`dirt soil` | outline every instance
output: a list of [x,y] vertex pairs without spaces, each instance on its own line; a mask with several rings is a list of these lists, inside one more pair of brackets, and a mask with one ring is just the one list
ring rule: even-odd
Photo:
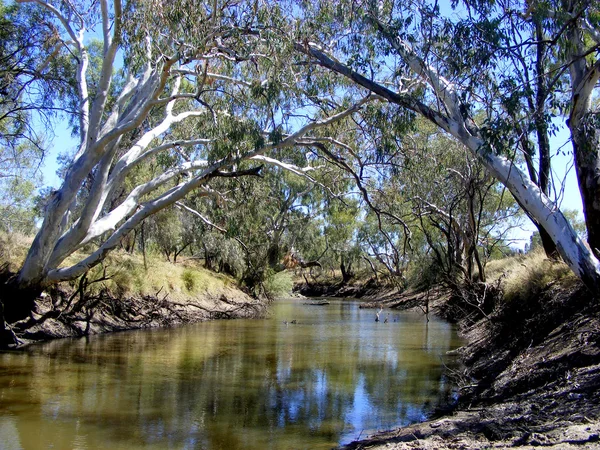
[[[525,302],[498,303],[490,314],[473,310],[478,314],[459,317],[458,324],[467,344],[458,350],[465,366],[453,375],[459,387],[459,401],[449,410],[439,413],[430,421],[378,434],[344,447],[350,449],[473,449],[496,448],[600,449],[600,307],[598,299],[592,298],[583,286],[565,288],[549,285],[536,300]],[[365,306],[425,310],[425,301],[428,297],[430,312],[446,316],[450,310],[456,312],[457,300],[446,291],[438,291],[433,299],[431,293],[412,293],[401,295],[391,292],[384,298]]]
[[94,296],[81,296],[72,290],[56,289],[36,300],[36,312],[29,318],[13,325],[13,330],[21,346],[32,342],[57,338],[80,336],[125,330],[156,327],[170,327],[190,323],[216,319],[229,319],[253,317],[260,317],[266,313],[267,303],[256,300],[234,287],[223,287],[217,291],[173,299],[159,292],[154,296],[143,295],[119,297],[106,290]]

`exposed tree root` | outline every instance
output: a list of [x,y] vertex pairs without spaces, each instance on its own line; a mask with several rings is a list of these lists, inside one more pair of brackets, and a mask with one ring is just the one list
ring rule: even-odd
[[104,286],[92,293],[90,286],[107,279],[105,274],[94,280],[89,280],[86,275],[81,277],[76,288],[68,291],[63,288],[53,288],[36,299],[27,317],[13,322],[2,322],[0,347],[13,348],[34,341],[65,337],[80,336],[120,330],[156,327],[167,327],[182,324],[217,319],[231,319],[247,317],[257,317],[265,314],[267,305],[240,292],[231,290],[236,299],[222,295],[216,299],[206,296],[198,298],[190,297],[190,301],[186,302],[170,300],[168,294],[161,294],[162,288],[156,294],[119,298]]

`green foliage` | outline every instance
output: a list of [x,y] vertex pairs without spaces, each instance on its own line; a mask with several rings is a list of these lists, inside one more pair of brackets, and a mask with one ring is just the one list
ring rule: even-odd
[[34,233],[36,227],[35,223],[36,213],[34,206],[34,191],[35,185],[32,180],[15,176],[0,180],[0,189],[2,189],[3,195],[0,199],[0,230],[8,233],[17,232],[27,235]]
[[47,130],[52,130],[56,108],[73,95],[72,83],[74,74],[70,72],[71,67],[63,57],[67,49],[59,44],[55,27],[48,20],[52,15],[46,10],[28,5],[17,5],[13,2],[6,4],[0,1],[0,190],[3,194],[0,200],[0,228],[6,232],[33,233],[35,229],[34,190],[41,185],[40,165],[45,155],[45,148],[48,142]]
[[562,212],[568,220],[575,231],[582,239],[586,239],[586,225],[584,219],[580,215],[578,211],[570,209],[567,209]]
[[156,245],[161,253],[169,260],[174,253],[182,246],[184,245],[182,240],[184,232],[179,212],[174,208],[169,208],[161,211],[151,217],[148,221],[148,236],[152,242]]
[[444,281],[443,278],[444,274],[443,269],[435,259],[429,255],[425,255],[415,254],[408,264],[406,279],[407,285],[416,290],[426,290],[435,286]]
[[285,296],[291,294],[293,286],[293,281],[291,273],[287,272],[287,271],[276,273],[269,269],[263,283],[265,294],[267,297],[272,299]]
[[182,274],[181,277],[185,287],[189,292],[193,292],[196,288],[196,278],[195,274],[192,270],[188,269],[185,269]]
[[[17,5],[12,2],[8,5],[0,1],[0,146],[2,170],[20,163],[35,164],[24,159],[15,157],[22,151],[17,148],[24,144],[35,149],[34,153],[39,161],[43,150],[44,136],[39,130],[45,126],[50,129],[55,106],[73,95],[72,82],[75,74],[70,71],[71,67],[63,57],[65,53],[59,52],[52,58],[47,60],[48,54],[53,52],[58,43],[56,28],[47,19],[52,15],[46,10],[29,5]],[[17,153],[12,155],[13,159],[7,165],[6,148],[10,148]],[[38,120],[42,126],[37,128],[32,125],[33,119]]]

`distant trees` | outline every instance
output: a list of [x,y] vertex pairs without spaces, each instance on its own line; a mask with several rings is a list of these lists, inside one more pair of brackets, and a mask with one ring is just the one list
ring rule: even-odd
[[493,179],[478,160],[462,145],[437,130],[427,123],[422,122],[414,139],[414,144],[405,150],[404,186],[403,195],[410,203],[416,228],[424,237],[441,279],[456,283],[461,280],[486,282],[485,266],[495,246],[505,240],[513,227],[518,226],[520,211],[514,199],[499,182]]
[[48,135],[44,128],[49,128],[53,118],[66,107],[60,100],[69,97],[72,93],[68,69],[57,55],[59,44],[55,28],[44,25],[47,14],[35,8],[23,8],[12,3],[0,2],[0,189],[3,193],[0,199],[0,230],[33,233],[34,223],[32,211],[34,187],[39,186],[41,178],[39,168],[45,153]]

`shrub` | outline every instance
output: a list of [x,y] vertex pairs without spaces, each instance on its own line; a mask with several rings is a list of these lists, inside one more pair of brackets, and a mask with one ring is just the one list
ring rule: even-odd
[[287,295],[292,292],[293,284],[292,274],[286,271],[277,273],[270,271],[267,275],[263,284],[266,296],[271,299],[277,297]]
[[441,276],[443,272],[438,263],[432,257],[424,255],[426,256],[420,256],[410,263],[407,273],[407,285],[418,290],[425,290],[434,286],[440,282],[442,278]]
[[185,288],[190,292],[194,291],[196,287],[196,275],[193,270],[185,268],[181,276]]

